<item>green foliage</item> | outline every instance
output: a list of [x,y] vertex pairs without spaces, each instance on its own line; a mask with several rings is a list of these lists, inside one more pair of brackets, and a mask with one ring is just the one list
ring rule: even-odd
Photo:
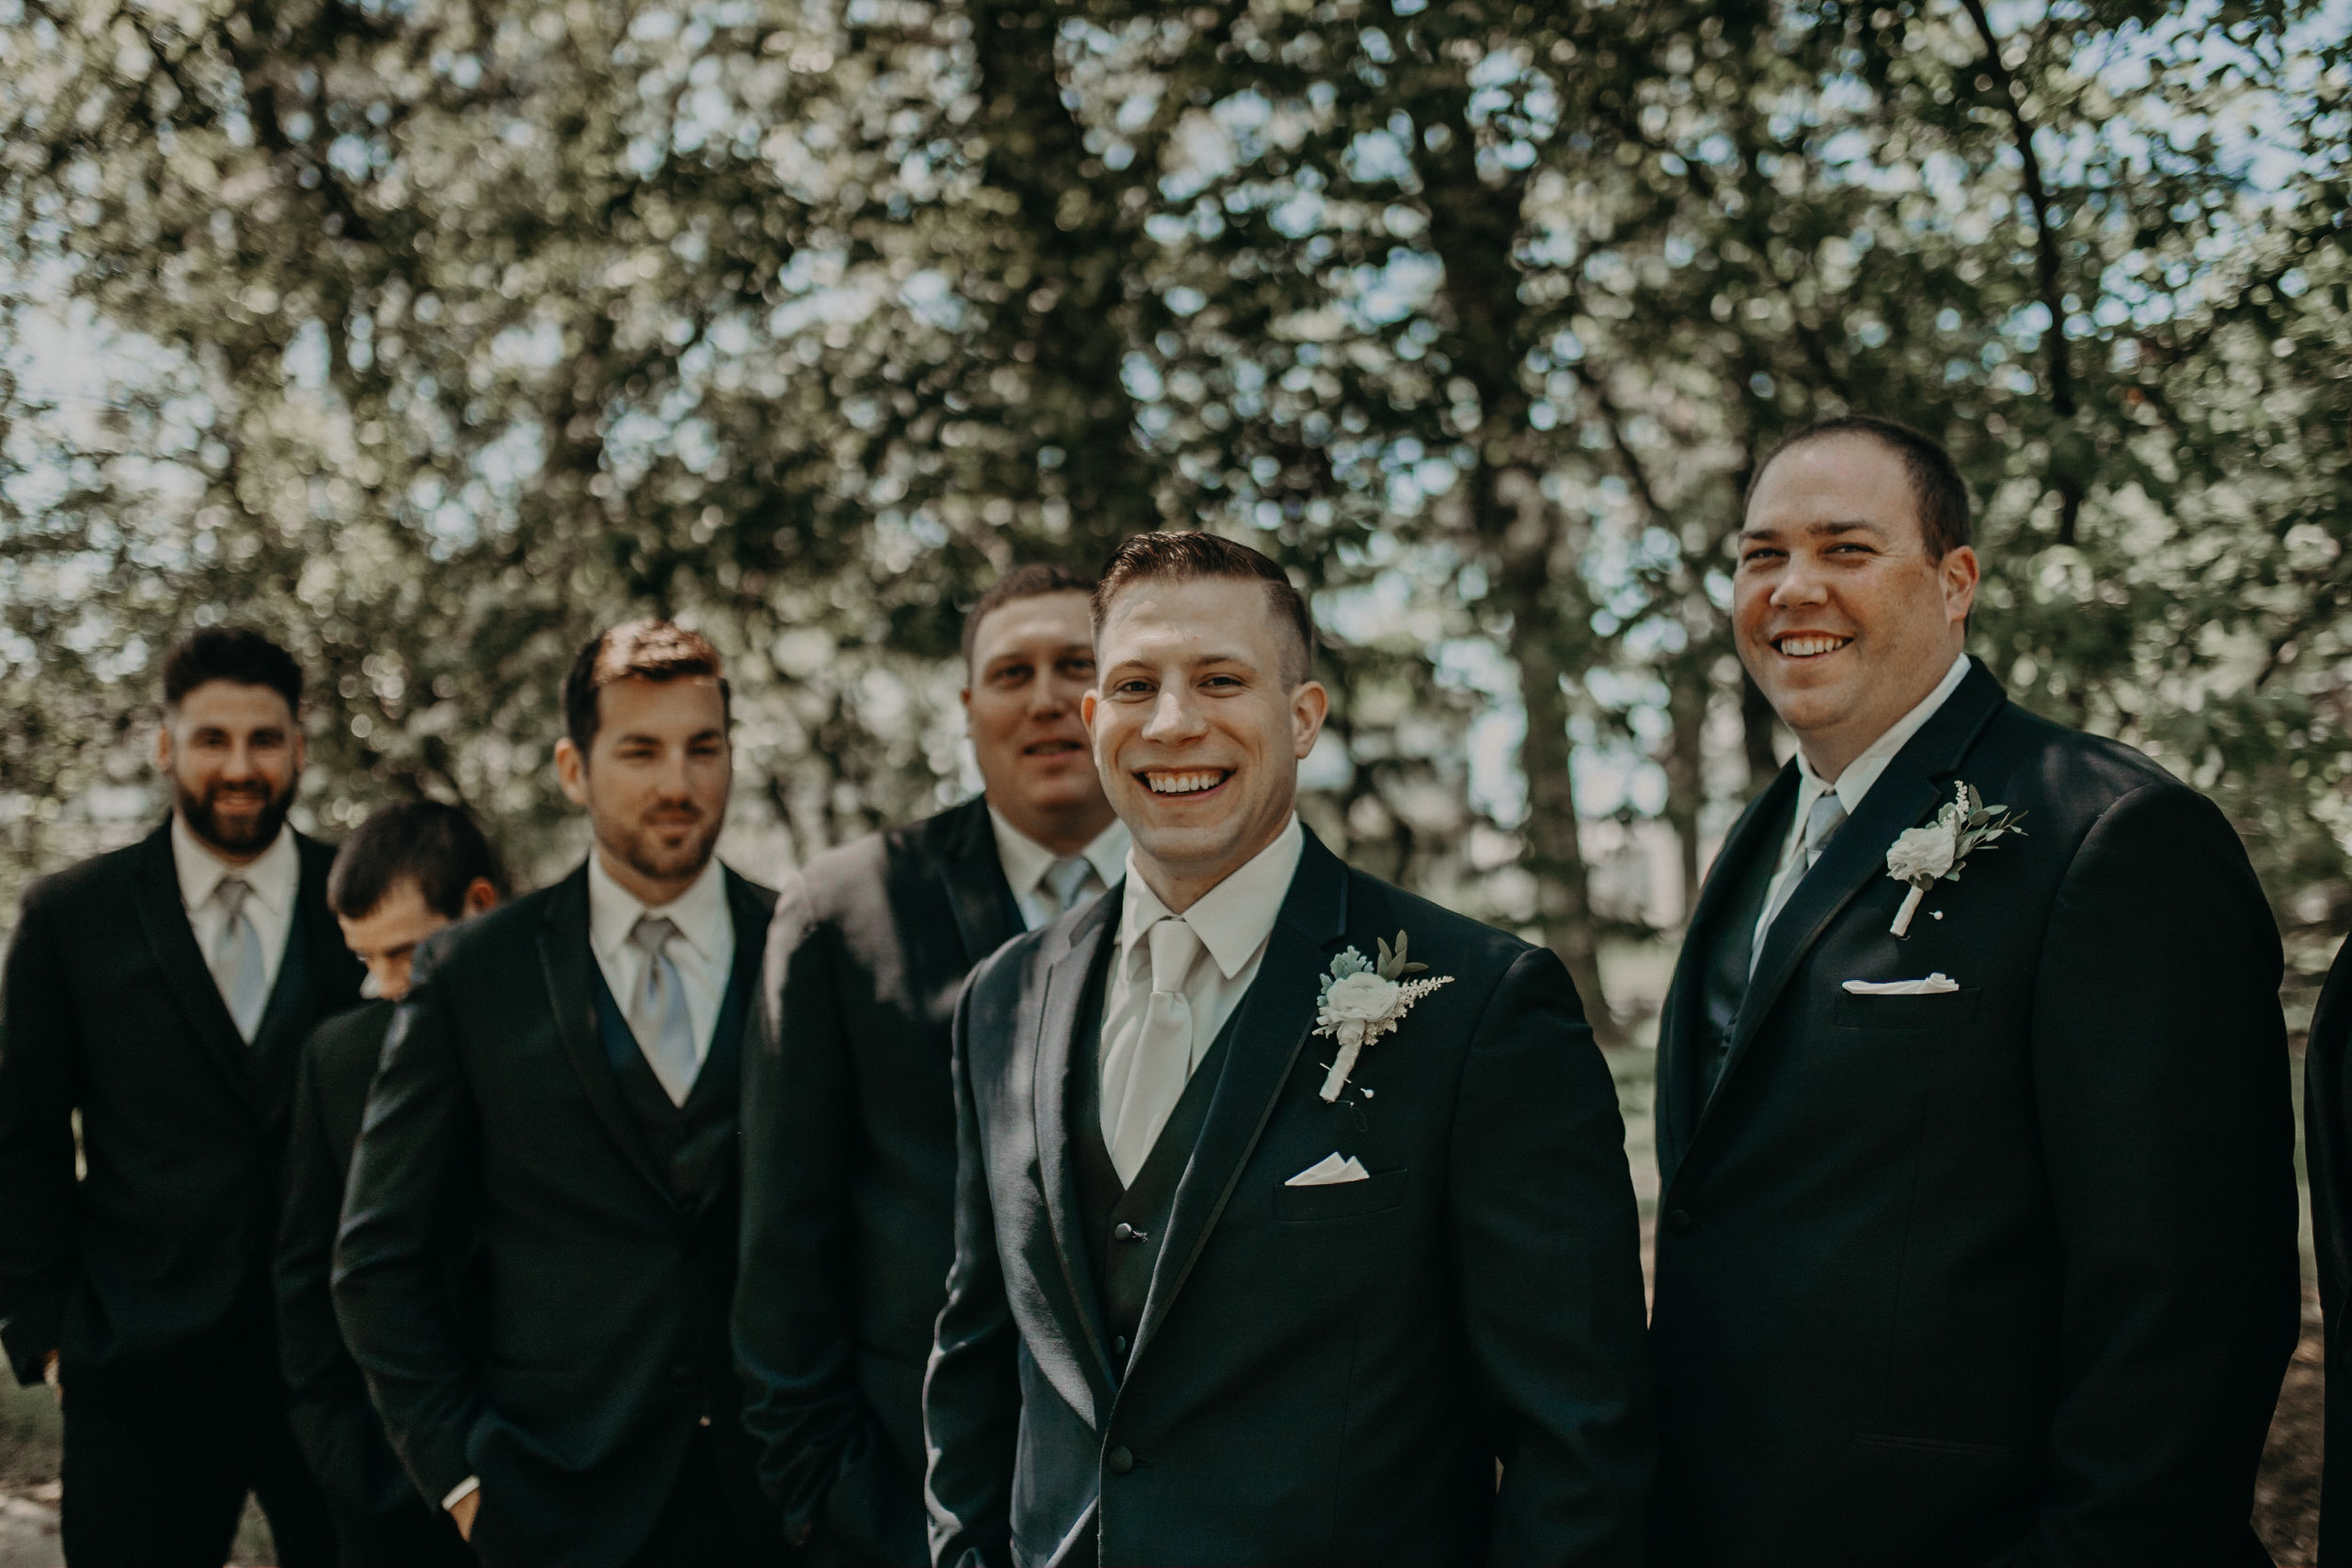
[[[1270,0],[1223,6],[697,0],[615,7],[374,0],[0,1],[0,786],[19,872],[66,854],[77,803],[135,785],[156,649],[194,620],[251,618],[286,634],[320,676],[312,806],[333,824],[399,791],[465,798],[542,863],[568,842],[547,767],[564,659],[596,624],[650,610],[692,619],[728,651],[742,701],[748,819],[808,851],[958,793],[956,631],[961,608],[1013,560],[1094,561],[1136,528],[1209,525],[1258,542],[1315,584],[1335,709],[1309,815],[1359,863],[1550,941],[1597,1000],[1598,938],[1674,925],[1713,840],[1773,754],[1769,715],[1738,673],[1727,623],[1731,542],[1754,467],[1790,428],[1850,408],[1901,417],[1952,444],[1977,493],[1987,575],[1972,645],[2033,706],[2137,742],[2224,801],[2292,924],[2336,927],[2347,903],[2346,460],[2352,293],[2344,255],[2347,60],[2298,6],[1652,5]],[[1629,896],[1611,849],[1655,818],[1678,845],[1684,899]]]

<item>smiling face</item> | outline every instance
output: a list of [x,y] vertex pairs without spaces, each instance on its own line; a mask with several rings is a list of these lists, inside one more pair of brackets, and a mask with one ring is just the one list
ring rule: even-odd
[[1149,578],[1122,590],[1109,606],[1097,638],[1099,687],[1086,697],[1084,717],[1110,803],[1132,833],[1136,868],[1168,909],[1180,912],[1265,847],[1281,832],[1295,806],[1298,762],[1311,751],[1327,710],[1327,695],[1317,681],[1290,685],[1285,676],[1297,658],[1289,631],[1270,611],[1265,587],[1255,579]]
[[1910,478],[1898,453],[1868,436],[1838,435],[1804,442],[1774,458],[1756,485],[1740,537],[1732,615],[1739,656],[1817,772],[1833,783],[1844,767],[1933,690],[1964,647],[1966,620],[1979,574],[1974,550],[1963,546],[1935,560],[1927,546]]
[[1094,766],[1079,707],[1096,674],[1088,594],[1073,590],[1012,599],[990,610],[975,630],[969,685],[962,693],[968,729],[988,800],[1016,829],[1039,843],[1066,855],[1082,849],[1110,823],[1112,813]]
[[272,846],[290,808],[305,757],[304,737],[283,695],[272,688],[226,680],[210,680],[186,692],[167,713],[157,740],[156,764],[170,781],[175,810],[192,832],[231,863],[247,863]]
[[732,763],[723,696],[717,677],[688,675],[660,681],[632,677],[611,682],[598,689],[598,725],[586,756],[566,737],[556,746],[559,779],[568,798],[590,813],[600,860],[615,880],[646,904],[659,907],[683,893],[708,863],[725,818]]

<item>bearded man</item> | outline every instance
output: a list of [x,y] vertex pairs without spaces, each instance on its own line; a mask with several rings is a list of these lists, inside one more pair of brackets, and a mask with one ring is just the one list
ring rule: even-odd
[[1096,682],[1082,709],[1106,794],[1133,838],[1120,885],[999,949],[964,989],[953,1034],[959,1146],[955,1260],[924,1393],[933,1560],[949,1568],[1371,1564],[1628,1565],[1638,1562],[1651,1460],[1636,1217],[1613,1087],[1557,957],[1349,869],[1297,820],[1297,773],[1327,716],[1306,603],[1275,562],[1207,532],[1163,532],[1133,538],[1113,556],[1094,594]]
[[[169,821],[142,842],[41,879],[28,890],[0,986],[0,1336],[20,1382],[50,1381],[64,1405],[63,1548],[73,1568],[216,1568],[229,1552],[248,1491],[260,1498],[284,1564],[326,1568],[336,1557],[327,1507],[295,1447],[278,1369],[270,1269],[290,1105],[301,1044],[319,1022],[358,1001],[362,970],[345,949],[325,892],[333,851],[286,826],[304,760],[301,669],[286,652],[251,630],[205,628],[175,646],[163,664],[164,715],[154,758],[173,796]],[[75,1115],[86,1175],[76,1181]]]
[[[337,1314],[396,1451],[421,1493],[447,1511],[485,1563],[516,1568],[745,1568],[772,1565],[785,1551],[780,1520],[760,1492],[727,1343],[739,1205],[737,1124],[739,1052],[773,896],[713,858],[732,781],[727,688],[717,651],[701,636],[664,622],[634,622],[585,643],[566,678],[558,779],[590,820],[595,842],[587,863],[561,881],[431,939],[392,1022],[354,1155],[332,1279]],[[470,1237],[479,1295],[453,1300],[446,1258]]]

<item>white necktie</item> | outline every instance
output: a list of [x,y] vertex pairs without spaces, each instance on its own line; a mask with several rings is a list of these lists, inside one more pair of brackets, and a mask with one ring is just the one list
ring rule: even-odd
[[668,952],[669,943],[680,935],[677,927],[668,919],[643,914],[632,928],[628,940],[646,955],[643,977],[629,1005],[628,1022],[644,1057],[673,1103],[682,1105],[691,1089],[700,1067],[681,974]]
[[214,899],[223,907],[226,918],[208,964],[241,1037],[249,1043],[257,1032],[267,1000],[263,956],[259,929],[245,906],[253,890],[243,878],[227,877],[216,885]]
[[1129,1037],[1113,1040],[1103,1060],[1102,1128],[1113,1164],[1123,1186],[1132,1183],[1188,1084],[1194,1037],[1193,1013],[1183,986],[1202,947],[1197,932],[1180,917],[1168,917],[1153,925],[1147,934],[1151,970],[1151,990],[1140,1027]]
[[1808,815],[1803,837],[1801,863],[1783,879],[1762,924],[1758,927],[1750,965],[1751,978],[1759,961],[1765,937],[1795,890],[1823,852],[1827,843],[1846,819],[1847,813],[1835,790],[1828,790],[1816,800]]
[[1092,866],[1084,857],[1073,856],[1056,860],[1046,871],[1042,879],[1043,884],[1056,899],[1056,913],[1067,913],[1080,901],[1082,888]]

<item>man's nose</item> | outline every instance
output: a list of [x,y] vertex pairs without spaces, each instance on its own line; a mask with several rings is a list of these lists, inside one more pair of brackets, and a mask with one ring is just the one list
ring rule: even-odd
[[1028,696],[1026,712],[1029,717],[1041,719],[1057,718],[1074,707],[1084,687],[1049,675],[1033,682]]
[[229,781],[247,780],[257,775],[249,742],[238,739],[229,746],[221,772],[222,779]]
[[655,770],[655,787],[662,799],[675,800],[689,798],[691,789],[689,759],[683,748],[664,753]]
[[1803,557],[1792,559],[1783,570],[1769,597],[1769,601],[1773,607],[1795,608],[1825,603],[1828,596],[1826,578],[1816,564]]
[[1157,740],[1178,740],[1200,733],[1204,727],[1198,709],[1185,692],[1175,689],[1162,691],[1155,700],[1142,732],[1147,738]]

